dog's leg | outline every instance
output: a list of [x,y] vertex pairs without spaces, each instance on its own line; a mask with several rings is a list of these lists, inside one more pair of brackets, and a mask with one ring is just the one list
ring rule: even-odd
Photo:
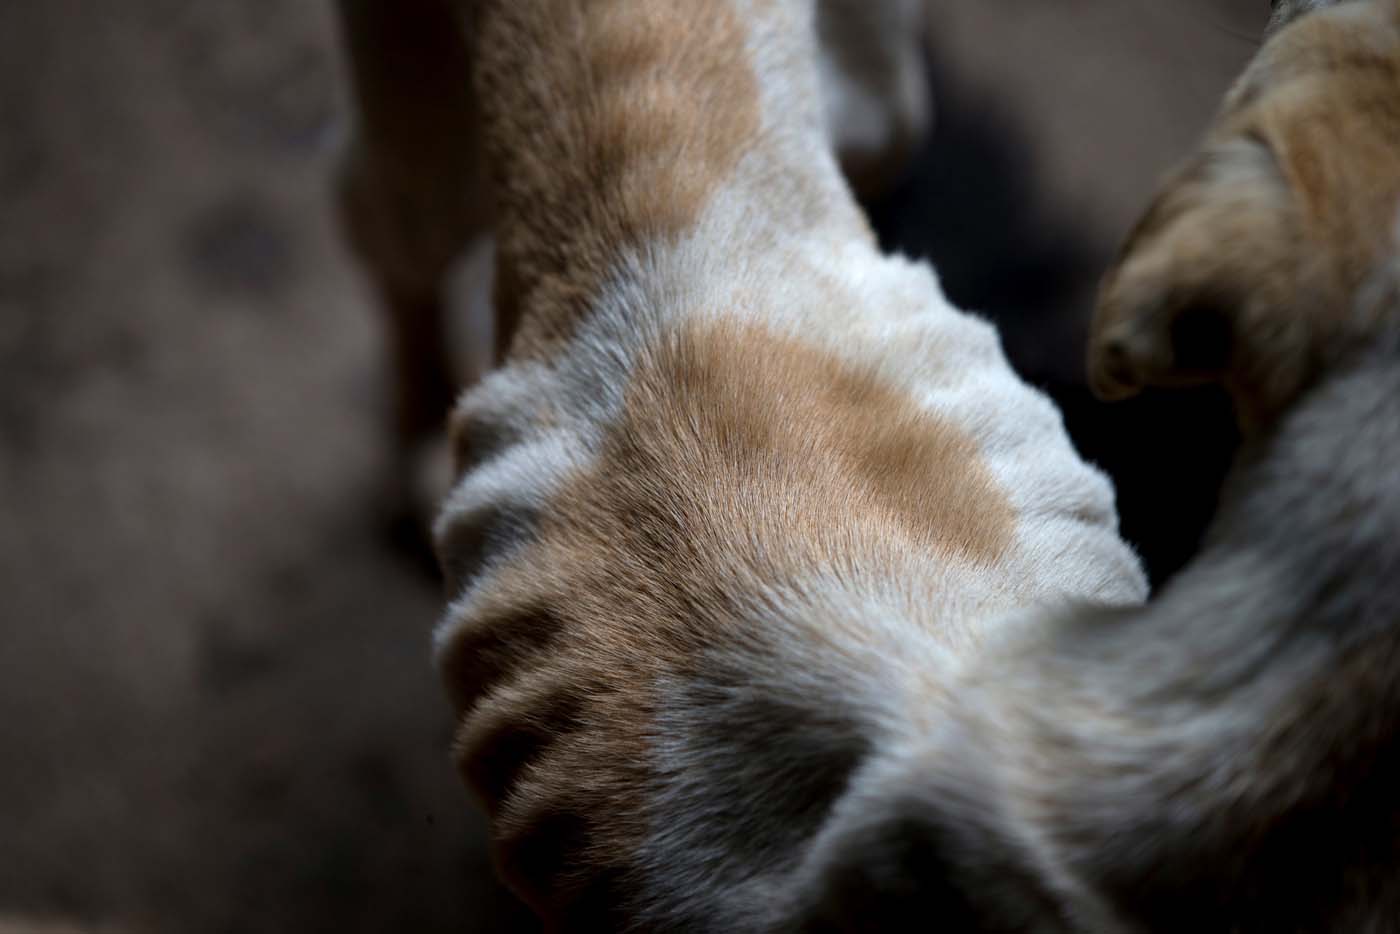
[[343,155],[338,185],[342,219],[350,244],[379,294],[393,398],[392,432],[401,462],[398,474],[403,506],[420,516],[426,513],[416,474],[441,431],[455,391],[481,374],[459,372],[450,356],[444,319],[444,283],[450,268],[474,238],[485,232],[489,213],[478,148],[468,45],[459,14],[444,0],[339,0],[337,5],[352,85],[353,132]]
[[1270,35],[1290,24],[1306,14],[1347,2],[1349,0],[1272,0],[1273,11],[1269,22],[1268,31]]
[[[1359,287],[1393,246],[1395,205],[1400,202],[1400,175],[1394,158],[1393,121],[1376,116],[1392,112],[1398,89],[1392,59],[1396,13],[1382,13],[1385,4],[1354,2],[1334,11],[1305,18],[1276,35],[1228,95],[1221,116],[1196,155],[1168,183],[1128,241],[1120,261],[1105,279],[1090,344],[1091,383],[1102,396],[1119,399],[1145,387],[1221,381],[1232,394],[1245,429],[1261,428],[1289,404],[1317,373],[1372,325],[1351,313]],[[1298,16],[1302,5],[1287,5],[1279,15]]]
[[933,111],[925,74],[924,49],[927,14],[924,0],[822,0],[816,5],[822,88],[833,145],[843,171],[858,195],[869,198],[880,194],[897,182],[931,129]]

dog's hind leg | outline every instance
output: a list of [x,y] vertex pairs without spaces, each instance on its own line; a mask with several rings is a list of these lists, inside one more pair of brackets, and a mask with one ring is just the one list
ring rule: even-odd
[[399,461],[397,481],[402,497],[398,505],[421,513],[417,484],[424,454],[439,437],[456,390],[475,381],[479,373],[458,372],[450,355],[444,311],[444,288],[451,266],[488,227],[490,212],[478,148],[467,32],[461,16],[446,0],[338,0],[337,5],[351,86],[352,127],[341,157],[338,186],[342,222],[349,244],[379,295],[393,399],[391,428]]

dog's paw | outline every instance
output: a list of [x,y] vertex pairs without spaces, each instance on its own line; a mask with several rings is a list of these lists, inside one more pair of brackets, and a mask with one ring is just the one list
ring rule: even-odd
[[1089,350],[1089,384],[1103,399],[1123,399],[1149,387],[1173,387],[1219,381],[1226,384],[1243,410],[1268,411],[1285,404],[1304,379],[1315,323],[1304,296],[1318,291],[1316,262],[1297,233],[1297,211],[1289,186],[1268,146],[1244,136],[1212,141],[1189,165],[1170,180],[1128,242],[1120,260],[1105,279],[1098,302]]
[[1322,372],[1336,365],[1354,347],[1374,340],[1390,319],[1356,310],[1369,282],[1390,263],[1395,247],[1394,225],[1400,196],[1400,112],[1393,107],[1400,70],[1400,12],[1382,4],[1356,2],[1306,16],[1271,40],[1236,85],[1200,150],[1164,186],[1103,281],[1091,335],[1088,379],[1100,397],[1119,400],[1146,388],[1221,382],[1232,395],[1243,428],[1265,426]]

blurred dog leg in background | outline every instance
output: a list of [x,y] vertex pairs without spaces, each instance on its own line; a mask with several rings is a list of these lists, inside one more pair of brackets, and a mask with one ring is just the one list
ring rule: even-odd
[[927,0],[819,0],[817,7],[821,77],[827,120],[845,177],[862,201],[885,194],[905,176],[932,126],[933,109],[926,74]]
[[[508,303],[494,309],[486,288],[473,289],[463,315],[467,337],[454,342],[448,284],[454,265],[475,246],[489,247],[491,196],[478,147],[477,110],[471,87],[469,17],[450,0],[337,0],[336,6],[350,81],[351,125],[341,156],[338,191],[342,225],[349,245],[375,289],[381,313],[392,402],[389,431],[394,459],[389,481],[389,507],[400,544],[421,549],[426,522],[449,484],[443,435],[446,414],[456,392],[471,386],[505,351],[513,330]],[[861,197],[886,193],[908,169],[932,123],[925,68],[926,6],[924,0],[895,0],[874,4],[857,0],[821,0],[818,25],[823,41],[822,80],[827,112],[845,174]]]
[[[339,173],[341,220],[349,244],[375,288],[381,312],[392,401],[390,432],[395,458],[390,497],[394,518],[410,523],[415,538],[448,482],[441,440],[445,417],[457,391],[481,376],[482,353],[453,354],[448,323],[447,284],[452,268],[489,226],[490,208],[477,143],[475,103],[471,91],[468,42],[461,16],[447,0],[413,0],[403,3],[374,0],[338,0],[337,8],[351,83],[352,119]],[[489,316],[489,308],[471,308],[473,331]]]

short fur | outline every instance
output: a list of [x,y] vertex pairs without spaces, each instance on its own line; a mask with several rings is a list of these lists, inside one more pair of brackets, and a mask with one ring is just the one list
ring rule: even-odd
[[559,928],[763,930],[791,916],[805,853],[870,752],[916,741],[923,715],[965,654],[1014,610],[1072,602],[1135,603],[1145,592],[1137,560],[1119,538],[1109,485],[1073,453],[1054,407],[1012,375],[990,327],[950,307],[928,267],[881,255],[838,167],[824,99],[815,10],[806,0],[692,0],[670,3],[485,0],[475,5],[476,75],[486,150],[498,193],[498,298],[520,321],[506,365],[464,398],[452,422],[463,474],[438,523],[438,546],[456,598],[439,632],[439,661],[463,718],[456,745],[463,773],[493,817],[498,866],[519,894]]
[[1400,448],[1400,368],[1396,368],[1392,99],[1397,9],[1391,0],[1314,14],[1279,32],[1231,98],[1199,160],[1171,182],[1106,281],[1093,353],[1095,381],[1107,392],[1218,377],[1234,391],[1251,437],[1209,542],[1196,562],[1147,607],[1137,561],[1117,537],[1110,489],[1073,454],[1053,407],[1012,375],[988,326],[949,307],[929,269],[878,253],[836,165],[823,102],[813,8],[801,0],[480,0],[476,74],[489,160],[501,198],[500,296],[522,324],[507,364],[462,399],[452,424],[462,475],[438,522],[438,546],[455,597],[438,633],[438,660],[461,717],[456,749],[462,773],[489,813],[502,874],[555,930],[1388,931],[1400,915],[1396,733],[1400,725],[1399,498],[1390,479]]
[[1400,9],[1395,0],[1281,6],[1272,38],[1238,84],[1199,154],[1168,182],[1105,281],[1091,354],[1092,377],[1107,395],[1219,378],[1234,396],[1248,439],[1202,553],[1145,608],[1026,616],[967,664],[916,755],[897,755],[840,804],[809,856],[807,929],[916,930],[936,916],[958,930],[1229,932],[1400,931],[1400,684],[1400,489],[1394,480],[1400,440]]

